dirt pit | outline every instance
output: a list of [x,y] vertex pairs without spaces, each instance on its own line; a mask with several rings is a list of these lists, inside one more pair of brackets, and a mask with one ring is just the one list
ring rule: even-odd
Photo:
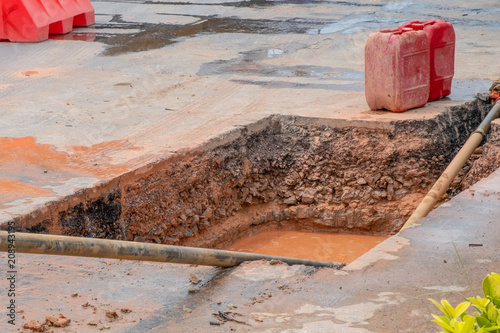
[[[178,152],[175,156],[141,168],[95,188],[82,191],[33,213],[16,219],[19,231],[57,234],[224,249],[229,247],[237,240],[266,231],[291,231],[385,236],[397,232],[469,136],[476,128],[491,106],[479,99],[460,106],[449,108],[432,119],[376,122],[372,121],[352,121],[273,115],[213,139],[197,149]],[[463,171],[461,176],[472,174],[477,180],[494,167],[479,167],[468,173],[470,162]],[[488,166],[498,160],[490,156],[484,160]],[[455,190],[461,186],[460,180],[455,186]]]

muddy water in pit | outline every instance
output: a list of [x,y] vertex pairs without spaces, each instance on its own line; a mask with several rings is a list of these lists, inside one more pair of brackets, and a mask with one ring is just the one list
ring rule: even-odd
[[290,257],[322,261],[329,261],[349,263],[362,255],[387,238],[383,236],[355,235],[351,234],[332,234],[314,233],[291,231],[267,231],[238,241],[226,250]]

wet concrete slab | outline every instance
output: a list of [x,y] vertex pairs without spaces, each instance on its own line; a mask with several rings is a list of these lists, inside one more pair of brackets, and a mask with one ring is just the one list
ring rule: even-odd
[[[92,1],[96,11],[96,25],[36,44],[0,43],[0,104],[0,224],[38,209],[47,203],[116,178],[139,167],[171,156],[181,149],[192,148],[229,131],[275,113],[369,123],[379,127],[398,120],[435,117],[447,107],[472,99],[476,93],[487,91],[492,80],[500,77],[497,58],[500,9],[493,1],[438,3],[430,1],[199,1],[98,1]],[[182,331],[186,325],[199,331],[300,332],[413,332],[422,327],[433,329],[428,313],[433,310],[425,295],[443,291],[465,292],[469,290],[457,253],[463,262],[476,292],[483,275],[495,269],[495,232],[490,232],[497,207],[494,185],[499,173],[478,185],[474,198],[465,193],[450,202],[456,209],[443,207],[430,215],[422,226],[411,228],[385,242],[342,272],[253,263],[227,270],[209,268],[25,255],[19,255],[21,270],[18,318],[41,320],[46,315],[61,312],[75,320],[69,331],[82,332],[110,326],[110,331]],[[369,33],[413,19],[441,18],[453,23],[457,34],[455,78],[451,96],[420,109],[399,114],[369,110],[364,99],[364,44]],[[219,311],[246,324],[229,319],[223,326],[209,325]],[[191,272],[203,280],[200,291],[189,294]],[[110,322],[105,310],[132,309]],[[468,247],[468,243],[483,243],[482,247]],[[12,328],[1,321],[2,332]],[[267,279],[255,282],[255,275],[262,275]],[[8,302],[5,294],[0,295],[1,304]],[[455,292],[446,295],[458,299]],[[81,308],[87,301],[93,306]]]
[[[30,159],[0,160],[0,177],[4,183],[15,181],[39,190],[20,192],[0,199],[0,223],[78,190],[107,181],[147,163],[169,156],[179,149],[194,147],[235,127],[250,123],[274,113],[351,120],[368,120],[375,123],[434,116],[446,107],[470,99],[478,92],[486,91],[490,81],[500,75],[492,60],[498,49],[494,41],[498,29],[495,21],[500,13],[487,2],[479,3],[472,8],[465,1],[444,6],[421,2],[356,1],[351,2],[265,1],[219,2],[93,1],[97,13],[95,26],[75,30],[62,38],[35,44],[0,43],[2,80],[0,87],[0,99],[2,103],[2,145],[15,155],[17,150],[25,150],[21,143],[30,139],[34,150],[48,150],[51,158]],[[411,19],[425,19],[431,17],[449,19],[455,26],[457,37],[456,72],[453,93],[448,99],[428,104],[425,108],[399,114],[369,111],[364,99],[363,50],[367,35],[376,29],[393,26]],[[52,163],[52,158],[59,159],[63,170]]]

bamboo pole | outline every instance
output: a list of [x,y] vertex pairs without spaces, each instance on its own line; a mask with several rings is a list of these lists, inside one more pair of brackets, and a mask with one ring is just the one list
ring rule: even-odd
[[401,229],[402,230],[411,225],[421,218],[426,216],[433,208],[445,192],[458,173],[471,155],[478,146],[489,131],[490,130],[491,122],[499,116],[500,112],[500,102],[497,102],[483,120],[477,129],[472,134],[433,186],[406,222]]

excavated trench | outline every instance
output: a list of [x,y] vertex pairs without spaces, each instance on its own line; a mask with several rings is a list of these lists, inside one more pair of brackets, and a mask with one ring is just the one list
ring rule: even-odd
[[[239,239],[265,231],[278,230],[383,235],[398,231],[467,138],[476,128],[490,106],[478,99],[460,106],[449,108],[434,118],[391,122],[358,122],[275,115],[225,134],[196,149],[179,152],[175,156],[124,175],[98,187],[82,191],[32,214],[18,218],[15,223],[20,231],[127,240],[215,248],[226,248]],[[491,146],[490,152],[474,162],[475,169],[470,162],[462,172],[469,184],[491,172],[496,167],[498,151]]]

